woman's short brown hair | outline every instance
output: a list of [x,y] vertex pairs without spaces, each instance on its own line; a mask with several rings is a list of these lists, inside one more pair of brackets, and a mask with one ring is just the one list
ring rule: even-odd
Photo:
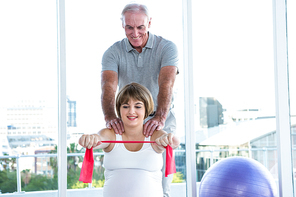
[[144,103],[145,109],[145,117],[143,118],[146,118],[152,113],[154,108],[154,104],[152,96],[149,90],[145,87],[137,83],[131,83],[129,84],[128,84],[121,89],[117,95],[116,100],[116,111],[119,118],[121,118],[120,112],[120,108],[122,104],[128,103],[129,100],[132,99],[140,101]]

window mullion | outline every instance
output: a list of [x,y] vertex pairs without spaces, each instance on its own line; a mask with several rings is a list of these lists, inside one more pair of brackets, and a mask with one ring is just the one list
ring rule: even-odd
[[193,72],[192,39],[192,6],[191,0],[183,0],[183,13],[182,11],[183,19],[183,46],[184,79],[184,91],[185,125],[185,137],[186,159],[186,184],[187,196],[189,197],[193,196],[197,196],[196,181],[196,166],[195,142],[194,119],[194,111],[193,78]]
[[290,121],[289,97],[288,76],[288,63],[287,40],[287,35],[286,4],[286,0],[273,0],[273,9],[274,31],[274,56],[275,60],[274,64],[275,70],[275,90],[276,112],[276,123],[278,155],[278,167],[279,189],[279,194],[278,196],[282,197],[289,196],[293,197],[293,178],[292,159]]
[[59,126],[58,135],[58,197],[66,197],[67,193],[67,139],[66,112],[67,108],[66,103],[66,54],[65,31],[65,0],[57,0],[57,54],[58,76],[58,114],[58,128]]

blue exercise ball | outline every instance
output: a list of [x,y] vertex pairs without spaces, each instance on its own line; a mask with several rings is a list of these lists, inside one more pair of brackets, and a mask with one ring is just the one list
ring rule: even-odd
[[231,157],[222,160],[216,163],[211,167],[207,171],[203,177],[200,183],[199,192],[199,197],[275,197],[277,192],[276,185],[275,181],[270,172],[260,163],[256,160],[242,157]]

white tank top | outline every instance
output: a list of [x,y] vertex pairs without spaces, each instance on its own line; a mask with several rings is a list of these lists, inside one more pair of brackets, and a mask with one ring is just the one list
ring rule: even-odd
[[[162,173],[161,171],[163,164],[162,154],[159,154],[155,152],[150,143],[144,143],[140,151],[133,152],[126,149],[123,143],[115,143],[114,148],[110,152],[106,152],[104,157],[105,177],[105,181],[103,195],[105,197],[163,197],[162,180]],[[122,141],[122,135],[116,135],[116,141]],[[149,142],[150,138],[149,137],[144,139]]]

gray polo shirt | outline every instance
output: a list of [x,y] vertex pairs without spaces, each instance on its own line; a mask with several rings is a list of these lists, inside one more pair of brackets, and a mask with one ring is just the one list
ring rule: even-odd
[[115,43],[110,47],[107,50],[104,54],[102,60],[102,71],[110,70],[114,71],[118,73],[118,84],[120,89],[127,84],[134,82],[141,84],[148,88],[152,95],[156,110],[157,104],[157,96],[159,91],[158,82],[159,73],[161,68],[167,66],[174,66],[178,67],[178,54],[176,45],[174,43],[159,36],[154,35],[149,32],[149,37],[146,46],[143,48],[141,53],[132,47],[127,38],[124,39]]

